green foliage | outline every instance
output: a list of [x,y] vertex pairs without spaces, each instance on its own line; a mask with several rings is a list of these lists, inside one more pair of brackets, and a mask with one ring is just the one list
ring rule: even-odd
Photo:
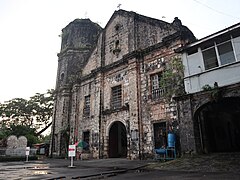
[[160,82],[161,86],[166,88],[166,91],[165,96],[166,100],[170,101],[173,96],[177,96],[182,95],[185,93],[184,88],[183,77],[183,73],[184,67],[182,63],[181,58],[177,57],[175,57],[171,59],[171,60],[166,66],[162,74],[162,77]]
[[208,91],[210,92],[211,100],[212,101],[217,101],[222,98],[222,93],[218,86],[218,84],[219,83],[215,82],[213,87],[207,84],[202,87],[203,92],[204,91]]
[[5,142],[8,136],[13,135],[18,136],[16,137],[25,136],[28,140],[28,146],[32,146],[32,145],[37,143],[41,140],[36,136],[36,129],[26,125],[19,125],[11,124],[10,127],[7,128],[6,126],[1,127],[0,135],[0,139],[2,142],[2,146],[6,145]]
[[37,93],[35,96],[31,97],[28,103],[31,108],[33,118],[34,117],[35,117],[37,122],[45,123],[46,126],[49,122],[52,116],[53,111],[54,95],[54,90],[48,90],[47,93],[43,94]]
[[[22,135],[27,137],[29,145],[39,142],[38,136],[51,124],[51,119],[53,111],[54,95],[54,90],[48,90],[47,93],[41,94],[37,93],[28,100],[20,98],[15,98],[6,102],[2,104],[0,102],[0,140],[7,138],[10,135],[14,135],[18,136],[18,137]],[[39,129],[38,124],[41,124],[43,129],[37,133],[37,129]]]
[[43,94],[37,93],[28,100],[20,98],[15,98],[2,104],[0,104],[0,119],[4,120],[6,126],[8,126],[8,127],[12,124],[19,125],[23,125],[27,126],[36,127],[36,123],[42,123],[46,125],[50,122],[52,116],[53,110],[54,95],[54,91],[52,90],[48,90],[47,93]]
[[26,134],[25,137],[26,137],[28,141],[27,145],[28,143],[28,146],[32,147],[34,145],[32,144],[36,144],[42,141],[35,135],[33,134]]
[[41,142],[44,143],[49,144],[50,143],[51,135],[47,135],[42,137],[41,138]]
[[207,84],[203,86],[202,89],[204,91],[208,91],[213,89],[214,88]]
[[6,142],[5,141],[5,140],[11,133],[9,129],[4,125],[0,128],[1,129],[0,132],[0,138],[1,144],[0,142],[1,146],[4,146]]

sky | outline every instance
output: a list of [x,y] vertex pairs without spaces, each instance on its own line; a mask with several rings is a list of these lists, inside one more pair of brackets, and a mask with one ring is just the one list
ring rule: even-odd
[[163,20],[170,23],[177,17],[193,32],[195,36],[199,39],[240,22],[240,0],[150,0],[63,0],[0,0],[0,103],[16,98],[23,98],[27,99],[37,93],[45,93],[49,89],[55,89],[58,59],[56,54],[60,52],[61,42],[60,34],[62,29],[75,19],[88,18],[97,23],[104,28],[114,11],[118,9],[118,5],[121,4],[120,8],[128,11],[132,11],[150,17]]

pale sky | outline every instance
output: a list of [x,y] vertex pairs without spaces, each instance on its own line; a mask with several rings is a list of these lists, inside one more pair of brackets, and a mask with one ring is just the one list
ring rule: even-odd
[[133,11],[143,15],[169,22],[173,21],[174,17],[178,17],[195,35],[199,39],[237,23],[240,22],[240,0],[146,0],[0,0],[0,103],[15,98],[23,98],[27,99],[37,93],[45,93],[48,89],[55,88],[57,69],[57,54],[60,50],[61,42],[60,34],[62,29],[72,21],[77,18],[88,18],[104,27],[114,12],[117,8],[118,4],[122,4],[120,8],[129,11]]

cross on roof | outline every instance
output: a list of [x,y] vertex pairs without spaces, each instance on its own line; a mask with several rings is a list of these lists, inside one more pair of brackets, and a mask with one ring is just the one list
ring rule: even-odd
[[120,9],[120,8],[122,4],[118,4],[117,8]]

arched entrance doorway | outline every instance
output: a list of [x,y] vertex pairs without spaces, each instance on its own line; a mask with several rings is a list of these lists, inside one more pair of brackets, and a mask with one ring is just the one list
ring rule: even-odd
[[109,133],[109,157],[112,158],[123,158],[127,157],[127,140],[126,129],[123,123],[122,123],[118,121],[116,122],[114,122],[111,127]]
[[233,152],[240,151],[240,98],[234,97],[236,98],[224,98],[218,101],[219,102],[214,102],[208,103],[204,105],[195,113],[194,118],[194,125],[196,141],[197,149],[199,149],[203,152],[207,153],[212,152]]

